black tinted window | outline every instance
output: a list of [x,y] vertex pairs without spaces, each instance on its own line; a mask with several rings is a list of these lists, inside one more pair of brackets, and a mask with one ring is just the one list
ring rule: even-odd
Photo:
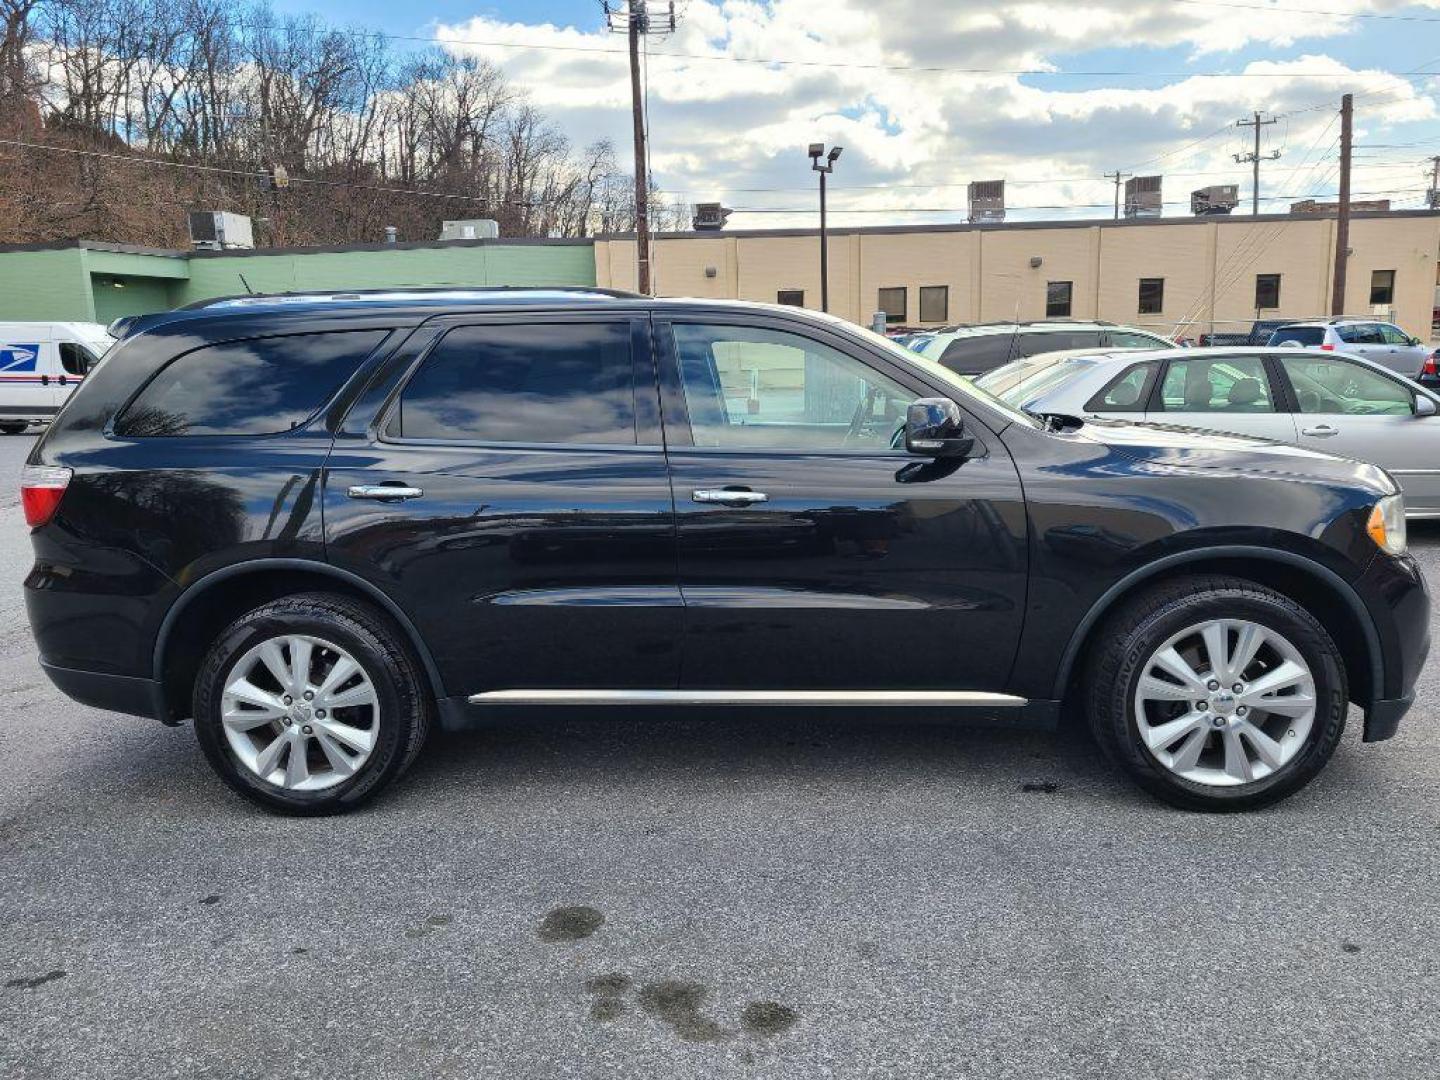
[[450,332],[430,354],[404,390],[389,429],[390,434],[412,438],[505,442],[635,443],[630,330],[627,323],[508,325],[465,327]]
[[122,436],[253,435],[279,433],[296,427],[313,417],[385,336],[385,330],[296,335],[229,342],[201,348],[180,356],[161,369],[118,419],[115,430]]
[[1325,338],[1324,328],[1307,326],[1292,326],[1278,328],[1270,337],[1269,345],[1281,345],[1292,343],[1307,346],[1321,345]]
[[1014,357],[1021,358],[1047,352],[1076,349],[1096,348],[1100,346],[1101,334],[1097,331],[1080,331],[1076,330],[1039,333],[1023,333],[1018,336]]
[[943,365],[960,374],[973,374],[986,372],[1007,362],[1011,357],[1011,350],[1014,340],[1014,333],[1007,332],[999,334],[955,338],[945,349],[939,360]]

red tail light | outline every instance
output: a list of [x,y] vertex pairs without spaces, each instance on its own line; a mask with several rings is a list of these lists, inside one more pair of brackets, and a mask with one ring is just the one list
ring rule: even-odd
[[66,468],[39,466],[26,466],[21,473],[21,498],[27,524],[33,528],[43,526],[51,520],[59,506],[72,475],[72,470]]
[[1334,351],[1336,347],[1334,344],[1325,343],[1320,345],[1319,348],[1324,351]]
[[1440,371],[1437,371],[1437,357],[1440,357],[1440,350],[1438,350],[1427,357],[1421,371],[1421,376],[1440,377]]

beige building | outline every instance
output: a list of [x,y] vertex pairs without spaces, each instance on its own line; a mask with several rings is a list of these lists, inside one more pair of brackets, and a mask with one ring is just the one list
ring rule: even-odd
[[[1179,337],[1246,328],[1256,318],[1316,318],[1330,312],[1336,222],[1332,216],[1307,214],[1132,220],[830,229],[830,311],[867,324],[877,310],[886,310],[889,324],[915,326],[1048,317],[1094,318],[1154,328]],[[818,235],[813,229],[663,234],[656,238],[653,264],[657,294],[820,305]],[[1391,318],[1412,333],[1428,338],[1437,301],[1437,258],[1440,254],[1440,211],[1356,214],[1351,220],[1345,314]],[[594,249],[598,286],[633,289],[636,285],[634,237],[597,237]]]

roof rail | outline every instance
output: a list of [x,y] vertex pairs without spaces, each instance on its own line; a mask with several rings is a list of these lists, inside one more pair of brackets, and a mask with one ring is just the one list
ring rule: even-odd
[[643,293],[591,286],[560,285],[556,286],[538,286],[496,285],[492,286],[427,286],[332,290],[299,290],[263,293],[234,294],[211,297],[191,302],[175,310],[198,310],[224,303],[246,301],[258,303],[267,300],[291,300],[312,298],[318,301],[330,300],[361,299],[383,296],[413,296],[420,298],[467,293],[482,294],[528,292],[569,292],[582,294],[607,296],[622,299],[650,299]]

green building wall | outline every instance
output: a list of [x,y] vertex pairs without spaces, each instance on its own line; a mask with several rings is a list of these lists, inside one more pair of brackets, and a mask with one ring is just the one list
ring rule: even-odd
[[594,286],[596,279],[593,246],[589,241],[467,241],[444,244],[372,246],[344,249],[299,249],[271,252],[178,252],[84,242],[66,248],[15,248],[0,251],[0,320],[111,321],[121,316],[166,310],[199,300],[246,293],[412,287],[553,286]]

